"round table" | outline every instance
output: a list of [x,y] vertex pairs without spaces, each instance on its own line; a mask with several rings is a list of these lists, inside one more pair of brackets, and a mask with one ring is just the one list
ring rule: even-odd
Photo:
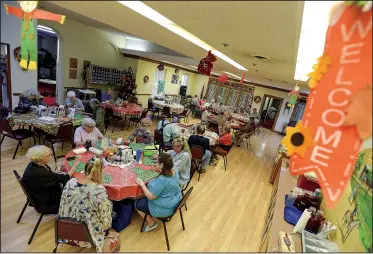
[[165,101],[157,100],[153,100],[153,105],[157,107],[162,110],[164,106],[165,107],[170,107],[170,110],[174,113],[179,114],[183,112],[184,110],[184,106],[180,104],[172,103],[174,104],[166,104]]
[[[180,134],[180,136],[188,140],[191,135],[195,135],[195,131],[192,131],[198,126],[196,125],[191,125],[187,126],[183,124],[177,123],[172,123],[173,126],[174,124],[176,128]],[[214,146],[216,145],[216,141],[219,137],[217,133],[207,130],[205,130],[204,137],[209,139],[210,145],[210,146]],[[184,128],[184,133],[182,133],[182,131]]]
[[[157,168],[154,166],[146,166],[138,163],[134,163],[129,166],[122,169],[122,168],[116,166],[112,166],[108,165],[104,167],[103,172],[103,178],[111,178],[111,182],[102,184],[106,188],[108,196],[110,200],[119,201],[127,198],[131,198],[135,199],[143,196],[143,192],[140,186],[134,181],[137,176],[137,174],[131,169],[138,168],[142,169],[140,170],[157,172]],[[96,155],[88,151],[81,155],[82,157],[81,163],[85,164]],[[71,150],[65,157],[63,162],[67,170],[71,170],[71,167],[66,159],[77,155]],[[81,172],[74,172],[73,177],[80,179],[85,175]],[[153,177],[147,181],[144,181],[147,183],[155,177]],[[83,167],[78,165],[78,169],[79,168]]]
[[101,104],[101,107],[105,109],[105,108],[109,107],[113,109],[114,113],[120,114],[123,115],[134,115],[141,114],[141,113],[143,110],[143,108],[137,104],[133,103],[130,103],[126,106],[119,107],[114,104],[115,103],[109,102],[105,102]]

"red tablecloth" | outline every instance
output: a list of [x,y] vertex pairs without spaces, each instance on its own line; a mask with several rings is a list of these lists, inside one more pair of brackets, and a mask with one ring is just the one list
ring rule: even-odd
[[126,106],[120,107],[117,106],[113,103],[109,102],[107,103],[102,103],[101,106],[103,108],[110,107],[113,109],[114,113],[123,114],[121,115],[130,114],[141,114],[141,113],[143,110],[144,109],[140,106],[134,103],[130,103]]
[[[134,167],[138,167],[144,170],[156,170],[156,166],[146,166],[138,163],[134,163],[129,167],[123,169],[119,167],[113,166],[106,166],[103,171],[104,173],[112,175],[113,177],[112,181],[108,184],[103,184],[107,191],[110,200],[118,201],[127,198],[138,198],[143,196],[143,192],[139,185],[137,185],[134,181],[137,175],[131,170]],[[96,155],[88,151],[82,155],[82,162],[85,163]],[[64,163],[65,166],[69,171],[71,167],[68,165],[67,158],[74,156],[76,156],[74,152],[72,150],[65,156]],[[82,178],[84,174],[75,172],[72,177]]]

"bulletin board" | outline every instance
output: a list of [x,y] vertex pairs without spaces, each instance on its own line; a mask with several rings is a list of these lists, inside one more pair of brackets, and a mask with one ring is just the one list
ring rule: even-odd
[[89,69],[89,76],[88,74],[89,83],[94,84],[103,84],[107,85],[108,84],[121,85],[121,76],[126,75],[127,71],[123,69],[113,68],[101,66],[90,64]]

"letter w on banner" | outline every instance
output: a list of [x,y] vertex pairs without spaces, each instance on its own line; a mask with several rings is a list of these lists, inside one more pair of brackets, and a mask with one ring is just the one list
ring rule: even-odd
[[[313,68],[313,72],[309,74],[310,79],[309,84],[311,90],[302,121],[298,122],[296,127],[287,127],[286,136],[282,142],[288,149],[288,155],[291,155],[290,164],[290,171],[293,175],[297,175],[312,171],[316,173],[322,189],[327,206],[333,208],[341,196],[352,174],[356,158],[363,140],[371,135],[372,93],[371,87],[372,77],[372,11],[364,12],[358,6],[352,5],[348,6],[341,4],[332,9],[323,56],[318,59],[318,63]],[[351,110],[352,106],[356,110]]]

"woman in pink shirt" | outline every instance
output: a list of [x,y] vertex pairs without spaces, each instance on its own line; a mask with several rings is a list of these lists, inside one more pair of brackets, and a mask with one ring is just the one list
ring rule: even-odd
[[86,140],[97,141],[97,140],[101,140],[105,136],[96,128],[96,124],[94,120],[90,118],[84,118],[82,126],[77,128],[74,135],[74,142],[76,146],[79,146],[85,144]]

